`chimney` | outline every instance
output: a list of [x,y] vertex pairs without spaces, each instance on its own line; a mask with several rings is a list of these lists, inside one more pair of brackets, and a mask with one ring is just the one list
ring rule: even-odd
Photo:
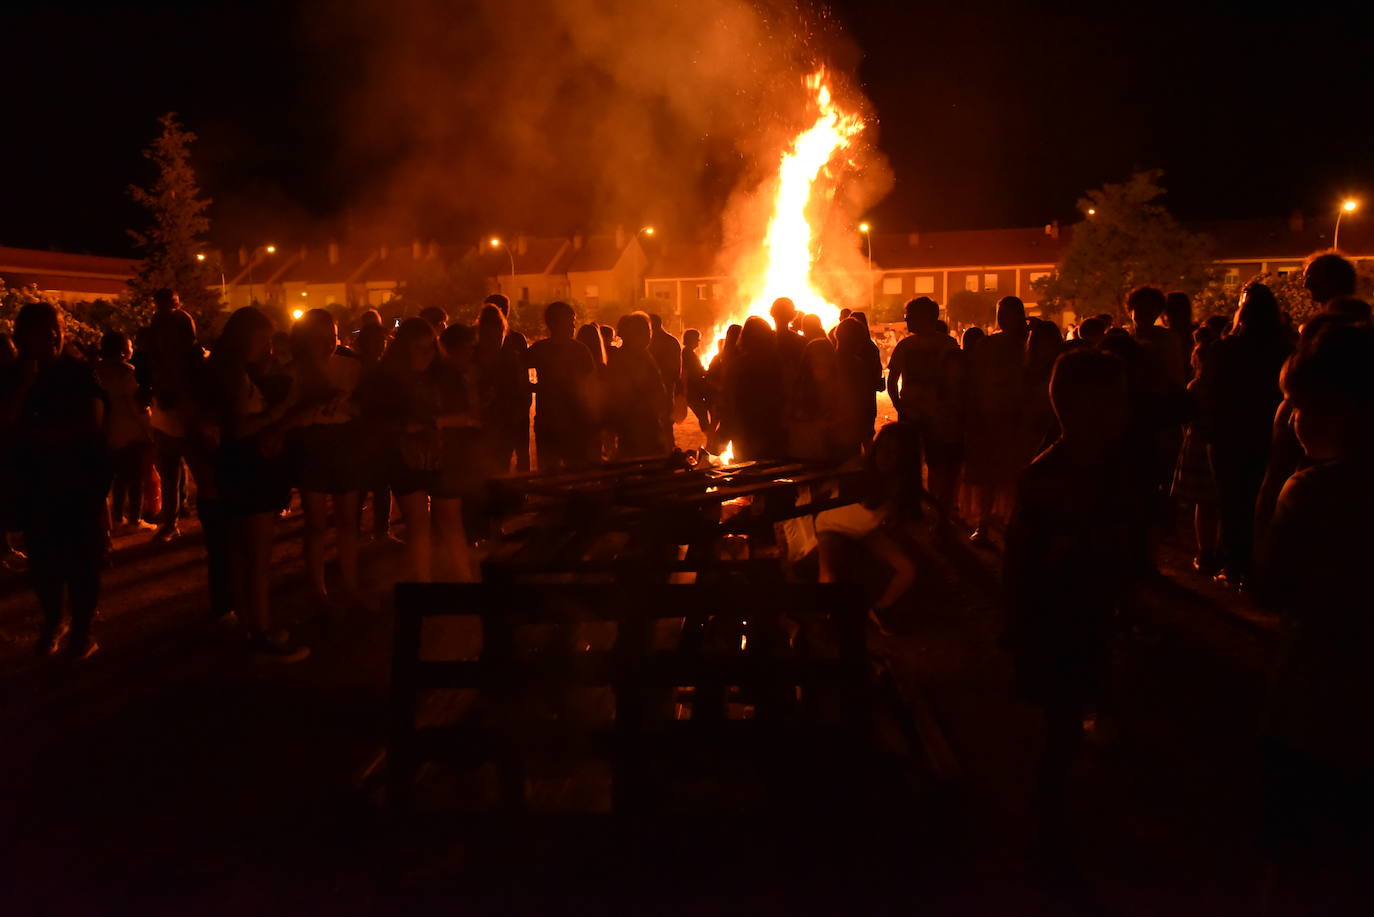
[[423,247],[421,243],[418,239],[412,241],[411,254],[413,260],[418,261],[422,259],[423,255]]
[[330,241],[327,246],[328,260],[330,265],[338,265],[340,258],[339,244],[334,241]]
[[528,237],[523,234],[517,235],[516,244],[516,253],[522,256],[527,254],[528,250]]
[[248,254],[246,248],[241,245],[238,250],[238,262],[240,267],[245,267],[248,262]]
[[1288,224],[1289,231],[1295,233],[1300,233],[1304,231],[1305,225],[1304,215],[1300,209],[1294,209],[1289,217]]
[[913,232],[908,234],[907,238],[908,246],[911,248],[919,248],[920,236],[919,232]]
[[615,230],[615,247],[617,251],[624,249],[626,242],[626,238],[624,228],[618,225]]
[[572,241],[572,246],[575,251],[579,251],[583,246],[584,240],[582,235],[574,235]]

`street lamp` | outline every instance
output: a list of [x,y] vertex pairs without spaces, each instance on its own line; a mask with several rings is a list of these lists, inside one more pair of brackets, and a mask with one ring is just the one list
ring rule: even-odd
[[1339,250],[1339,232],[1341,220],[1344,214],[1355,212],[1359,206],[1359,202],[1353,199],[1347,199],[1342,202],[1337,214],[1337,216],[1333,238],[1333,250]]
[[858,227],[859,231],[865,236],[867,244],[868,270],[870,285],[870,312],[875,311],[876,301],[876,288],[874,282],[872,264],[871,228],[869,222],[861,222]]
[[304,314],[304,310],[297,308],[292,311],[293,320],[300,320]]
[[514,294],[515,290],[515,284],[516,272],[514,259],[510,247],[504,244],[500,238],[492,237],[489,242],[491,248],[504,248],[506,251],[510,260],[511,274],[511,283],[512,281],[511,293]]
[[[253,269],[258,259],[258,255],[255,251],[248,263],[249,291],[249,303],[254,302],[254,278]],[[276,248],[274,244],[268,244],[262,249],[265,254],[270,255],[275,254]]]
[[1095,216],[1096,212],[1095,208],[1088,208],[1086,212],[1088,216]]
[[196,253],[195,257],[197,261],[203,263],[206,259],[206,255],[203,253]]

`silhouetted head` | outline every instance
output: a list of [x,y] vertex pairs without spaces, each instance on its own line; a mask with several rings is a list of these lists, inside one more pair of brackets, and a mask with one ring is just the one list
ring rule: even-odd
[[1374,331],[1367,326],[1338,321],[1322,322],[1318,331],[1288,362],[1281,377],[1282,387],[1293,408],[1294,430],[1306,453],[1316,462],[1358,455],[1368,458],[1374,450]]
[[922,333],[934,330],[935,323],[939,321],[939,305],[931,298],[923,296],[911,300],[906,303],[904,311],[904,317],[910,333]]
[[1181,334],[1191,333],[1193,324],[1193,306],[1191,298],[1188,294],[1180,291],[1174,291],[1167,294],[1164,312],[1164,320],[1166,327]]
[[999,329],[1003,332],[1017,336],[1022,336],[1028,333],[1027,323],[1024,303],[1018,296],[1004,296],[997,302],[996,321]]
[[550,336],[568,338],[573,337],[576,322],[575,311],[572,306],[565,302],[555,301],[546,306],[544,313],[544,321]]
[[419,317],[430,323],[436,333],[442,332],[448,323],[449,317],[446,311],[442,307],[434,306],[430,306],[420,310]]
[[379,328],[383,327],[383,322],[380,313],[375,309],[368,309],[360,315],[358,324],[359,330],[374,326]]
[[507,319],[509,318],[510,304],[509,298],[503,294],[499,293],[495,293],[488,296],[484,299],[483,303],[493,305],[497,307]]
[[270,318],[256,307],[246,306],[234,311],[227,320],[212,350],[212,359],[216,365],[229,367],[246,368],[262,363],[271,356],[273,343],[274,327]]
[[20,356],[25,359],[46,362],[54,359],[61,353],[63,340],[63,321],[56,307],[46,302],[35,302],[23,305],[14,323],[14,334],[16,346]]
[[379,360],[386,347],[386,336],[383,327],[379,325],[365,324],[359,330],[357,337],[357,351],[365,361],[372,362]]
[[813,341],[826,336],[823,324],[819,316],[813,313],[809,313],[802,317],[801,327],[803,336],[809,341]]
[[584,345],[592,355],[594,362],[604,366],[607,362],[605,346],[600,327],[594,323],[586,323],[577,328],[576,339]]
[[866,330],[869,326],[868,317],[864,311],[860,310],[856,310],[850,313],[850,318],[851,318],[861,323]]
[[794,303],[789,297],[779,297],[772,304],[770,308],[770,314],[774,321],[776,328],[780,331],[788,330],[797,311]]
[[622,341],[622,348],[630,350],[642,350],[648,347],[652,337],[652,328],[648,315],[640,310],[621,317],[617,325],[617,334]]
[[1127,410],[1127,383],[1123,364],[1115,355],[1098,350],[1083,348],[1065,352],[1055,362],[1049,384],[1050,400],[1065,439],[1091,442],[1104,446],[1117,440],[1123,432]]
[[682,342],[684,349],[693,351],[700,345],[701,335],[699,330],[694,328],[685,330],[683,335]]
[[841,308],[839,315],[839,321],[841,322],[852,315],[852,310],[849,308]]
[[964,330],[961,339],[961,346],[964,351],[972,351],[982,342],[986,335],[982,328],[976,326],[972,326]]
[[661,315],[654,313],[648,313],[648,317],[650,322],[652,333],[657,334],[663,330],[663,321]]
[[499,350],[504,343],[508,332],[508,328],[505,315],[495,303],[488,303],[483,305],[478,318],[478,342],[481,347],[491,350]]
[[738,347],[743,328],[741,324],[732,324],[727,327],[727,330],[721,345],[721,351],[728,354],[734,352]]
[[99,353],[102,358],[110,360],[122,360],[126,361],[132,357],[132,344],[127,335],[117,331],[109,331],[102,336]]
[[310,309],[293,325],[290,333],[292,358],[320,361],[328,358],[338,346],[337,327],[332,314],[323,309]]
[[1125,302],[1125,308],[1137,329],[1153,326],[1163,313],[1166,305],[1166,298],[1163,292],[1155,287],[1146,285],[1137,287],[1128,293]]
[[776,339],[771,328],[765,320],[758,316],[749,316],[743,325],[738,340],[739,346],[742,352],[751,356],[771,354],[776,351]]
[[1042,380],[1048,375],[1054,364],[1056,358],[1063,349],[1063,339],[1058,327],[1053,322],[1041,320],[1034,322],[1030,329],[1026,344],[1026,364],[1029,371],[1038,379]]
[[438,340],[433,326],[423,318],[407,318],[400,324],[383,357],[383,364],[389,371],[417,373],[422,372],[430,366],[438,353]]
[[466,368],[471,364],[475,355],[478,333],[473,327],[463,323],[455,323],[448,326],[440,336],[440,340],[445,356],[449,363],[458,368]]
[[152,296],[153,301],[156,311],[161,312],[176,310],[181,308],[181,303],[178,295],[174,290],[167,288],[162,288],[155,291]]
[[836,329],[836,341],[835,346],[838,353],[848,356],[857,356],[862,354],[870,340],[868,328],[857,318],[857,313],[839,324]]
[[1096,347],[1105,335],[1108,329],[1105,323],[1099,317],[1090,317],[1083,320],[1078,327],[1078,338],[1090,346]]
[[1303,286],[1309,293],[1315,303],[1322,305],[1338,298],[1355,295],[1357,277],[1354,264],[1335,251],[1313,253],[1307,259],[1304,267]]
[[615,336],[615,330],[611,325],[601,324],[599,327],[599,331],[602,338],[605,349],[609,352],[613,347]]
[[1246,285],[1241,294],[1239,305],[1234,317],[1232,332],[1275,334],[1281,330],[1280,309],[1276,298],[1268,286],[1255,280]]

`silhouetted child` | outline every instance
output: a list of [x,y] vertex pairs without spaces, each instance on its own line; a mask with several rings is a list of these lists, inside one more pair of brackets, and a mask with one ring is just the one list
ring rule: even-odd
[[119,332],[108,332],[102,338],[99,359],[95,366],[96,379],[105,392],[109,407],[105,420],[106,436],[113,464],[113,479],[111,491],[111,522],[115,531],[137,531],[154,526],[141,520],[143,481],[152,460],[152,432],[149,408],[142,398],[132,362],[132,346],[127,336]]
[[1050,400],[1061,428],[1060,438],[1029,465],[1021,475],[1007,536],[1004,576],[1010,615],[1007,639],[1015,658],[1019,694],[1045,711],[1046,742],[1038,773],[1037,794],[1046,829],[1060,827],[1068,775],[1083,734],[1083,721],[1102,691],[1107,667],[1112,615],[1128,579],[1130,507],[1127,473],[1115,454],[1122,436],[1127,400],[1126,378],[1119,360],[1111,355],[1084,349],[1067,352],[1056,362],[1050,384]]

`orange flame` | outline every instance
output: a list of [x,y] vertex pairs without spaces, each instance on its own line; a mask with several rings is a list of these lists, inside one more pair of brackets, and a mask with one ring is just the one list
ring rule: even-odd
[[[839,308],[828,301],[813,282],[812,275],[816,252],[812,248],[816,233],[806,216],[828,167],[840,152],[849,147],[852,138],[865,128],[863,120],[856,114],[844,112],[835,105],[823,69],[807,78],[807,88],[813,93],[818,116],[811,126],[799,134],[781,155],[771,215],[763,245],[767,265],[758,276],[741,279],[741,300],[750,303],[744,316],[731,319],[738,322],[754,314],[767,319],[773,300],[784,296],[792,299],[800,313],[817,313],[827,328],[838,320]],[[717,332],[723,338],[726,322]]]

